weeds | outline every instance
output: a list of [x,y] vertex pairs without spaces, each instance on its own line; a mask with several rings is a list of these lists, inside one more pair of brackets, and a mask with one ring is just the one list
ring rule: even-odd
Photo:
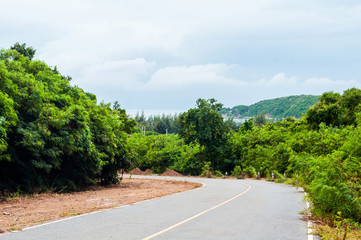
[[233,172],[232,170],[231,175],[236,177],[237,179],[241,179],[243,178],[243,174],[242,169],[240,166],[235,166]]
[[347,229],[343,228],[336,228],[326,225],[324,226],[315,226],[316,234],[320,236],[322,240],[357,240],[361,239],[361,233],[360,229],[349,227]]
[[20,227],[16,226],[13,227],[8,230],[11,231],[19,231],[22,229]]
[[59,217],[64,218],[64,217],[75,216],[82,214],[84,213],[82,212],[74,212],[74,207],[73,207],[67,211],[62,213],[62,214],[59,215]]
[[357,240],[361,239],[361,225],[351,220],[352,219],[342,218],[342,213],[338,212],[336,216],[331,215],[327,217],[317,216],[319,215],[313,215],[313,218],[320,224],[314,225],[314,229],[316,230],[315,234],[319,235],[323,240]]
[[205,162],[203,168],[202,166],[202,171],[201,176],[207,176],[205,177],[210,178],[212,177],[211,170],[212,170],[211,167],[211,162]]
[[34,220],[33,223],[40,223],[45,221],[45,219],[43,217],[42,219]]
[[20,187],[18,187],[16,192],[9,193],[7,197],[6,196],[5,200],[15,200],[19,199],[22,194],[21,190],[18,188]]

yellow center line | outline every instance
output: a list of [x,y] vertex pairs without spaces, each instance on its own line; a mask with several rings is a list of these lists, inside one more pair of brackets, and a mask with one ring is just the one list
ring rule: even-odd
[[243,183],[242,184],[247,186],[249,188],[243,192],[221,203],[200,213],[195,215],[180,222],[169,227],[154,234],[143,239],[144,240],[148,240],[160,235],[183,224],[188,222],[202,215],[219,207],[224,205],[241,196],[248,192],[251,188],[251,186],[247,184]]

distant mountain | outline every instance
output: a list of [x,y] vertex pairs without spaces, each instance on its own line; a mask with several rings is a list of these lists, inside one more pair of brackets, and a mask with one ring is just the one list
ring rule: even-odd
[[222,108],[220,113],[225,116],[231,116],[236,118],[249,117],[254,117],[260,114],[265,114],[272,118],[284,118],[292,116],[298,118],[302,116],[305,112],[319,100],[320,96],[308,95],[299,95],[297,96],[291,96],[272,99],[268,100],[264,100],[249,106],[241,105],[236,106],[232,108]]

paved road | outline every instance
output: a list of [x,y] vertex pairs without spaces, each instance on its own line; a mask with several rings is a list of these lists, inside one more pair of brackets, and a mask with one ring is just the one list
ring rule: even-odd
[[45,240],[60,239],[177,239],[258,239],[307,240],[307,223],[301,220],[299,212],[306,207],[302,202],[303,192],[286,185],[254,180],[234,180],[187,178],[168,178],[201,182],[206,186],[187,192],[151,200],[111,210],[81,216],[28,229],[18,232],[0,236],[0,240],[13,239],[32,240],[47,239]]

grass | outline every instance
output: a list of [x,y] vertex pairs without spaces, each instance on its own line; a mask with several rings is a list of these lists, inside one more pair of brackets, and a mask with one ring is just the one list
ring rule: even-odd
[[45,219],[43,218],[41,219],[39,219],[32,222],[36,223],[40,223],[45,221]]
[[4,195],[0,195],[0,203],[3,202],[9,201],[13,201],[18,200],[22,198],[27,199],[31,199],[37,196],[41,196],[41,194],[34,193],[28,194],[30,193],[24,193],[19,190],[16,192],[11,193],[7,193]]
[[323,216],[316,214],[309,215],[315,224],[313,226],[314,234],[319,236],[323,240],[361,240],[361,224],[353,221],[351,219],[341,218],[341,212],[339,212],[335,215]]
[[14,193],[10,193],[4,200],[6,201],[17,200],[20,198],[21,194],[21,193],[18,189],[18,191]]
[[62,218],[69,216],[69,213],[67,212],[65,212],[61,214],[58,216]]
[[276,179],[275,182],[278,183],[284,183],[288,180],[284,179]]
[[80,212],[75,212],[71,214],[71,216],[75,216],[83,214],[83,212],[82,212],[78,211]]
[[351,229],[339,228],[331,227],[327,225],[323,226],[319,225],[317,225],[313,227],[316,231],[316,234],[320,236],[322,240],[346,240],[344,239],[351,240],[360,240],[361,238],[361,231],[360,229],[352,228]]
[[11,231],[19,231],[22,229],[20,227],[16,226],[13,227],[8,230]]
[[74,208],[70,209],[68,211],[64,212],[63,213],[59,215],[59,217],[64,218],[64,217],[75,216],[83,214],[83,212],[74,212]]

